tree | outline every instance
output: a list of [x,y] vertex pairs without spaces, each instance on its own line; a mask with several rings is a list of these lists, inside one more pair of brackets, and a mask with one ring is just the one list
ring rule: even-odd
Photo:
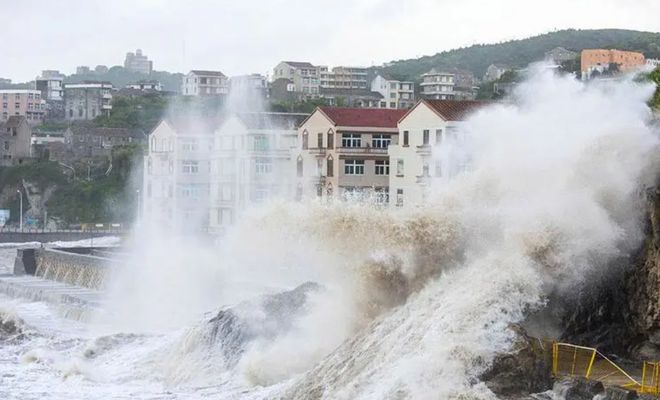
[[656,90],[651,100],[651,106],[657,109],[660,109],[660,68],[653,70],[649,75],[649,79],[656,84]]

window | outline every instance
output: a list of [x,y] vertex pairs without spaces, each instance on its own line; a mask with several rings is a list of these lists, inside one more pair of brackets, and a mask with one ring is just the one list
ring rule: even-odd
[[329,131],[327,134],[327,145],[328,149],[333,149],[334,147],[334,135],[332,131]]
[[269,158],[257,158],[255,161],[255,173],[260,175],[273,173],[272,172],[273,168],[272,160]]
[[199,172],[199,162],[194,160],[183,160],[182,163],[182,172],[185,174],[195,174]]
[[15,103],[15,108],[20,108],[20,103],[18,102]]
[[395,92],[391,92],[390,94],[390,98],[392,99],[396,98],[396,94]]
[[334,176],[334,161],[331,155],[327,160],[326,170],[326,174],[329,178],[330,177]]
[[424,146],[429,145],[430,137],[430,132],[428,129],[424,129],[426,130],[423,130],[423,144]]
[[195,199],[199,198],[199,189],[197,186],[193,185],[186,185],[181,188],[181,193],[182,197],[187,198]]
[[3,102],[3,107],[4,109],[8,108],[8,103],[7,102]]
[[227,184],[223,185],[222,184],[220,196],[222,201],[231,201],[232,199],[232,189],[231,185]]
[[8,141],[5,141],[4,144],[4,150],[9,150],[10,145]]
[[308,149],[308,135],[307,131],[304,131],[302,137],[302,149]]
[[319,149],[323,148],[323,135],[322,133],[318,133],[317,136],[317,146]]
[[428,162],[424,162],[422,168],[422,176],[425,177],[429,177],[429,166]]
[[363,175],[364,173],[364,167],[365,161],[363,160],[345,160],[344,165],[344,174],[349,175]]
[[409,131],[404,131],[403,134],[403,146],[409,146]]
[[269,138],[265,135],[258,135],[254,137],[254,150],[257,151],[268,151],[270,148]]
[[457,141],[458,137],[457,131],[456,127],[447,127],[445,135],[446,139],[450,141]]
[[390,102],[390,108],[396,108],[396,102]]
[[440,160],[436,160],[435,165],[435,176],[437,177],[441,177],[442,175],[442,163]]
[[375,174],[378,175],[389,175],[389,160],[376,160],[375,163]]
[[377,148],[386,148],[390,145],[391,141],[391,135],[375,134],[373,135],[372,136],[372,147]]
[[436,129],[435,134],[435,144],[438,145],[442,143],[442,129]]
[[303,162],[302,157],[299,156],[297,160],[297,175],[298,177],[302,177],[303,175]]
[[404,176],[404,160],[402,159],[397,159],[397,176]]
[[396,206],[398,207],[402,207],[403,205],[403,189],[397,189],[396,200]]
[[342,147],[361,147],[361,135],[359,134],[343,134],[342,137]]
[[197,142],[197,140],[193,138],[182,138],[181,141],[181,147],[182,151],[196,151],[198,147]]

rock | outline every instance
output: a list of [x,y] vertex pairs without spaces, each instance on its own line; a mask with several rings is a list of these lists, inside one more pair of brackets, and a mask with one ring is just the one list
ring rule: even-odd
[[601,382],[591,381],[584,379],[574,379],[571,383],[565,394],[565,400],[592,400],[595,396],[605,392],[605,388]]
[[550,361],[547,357],[548,353],[542,349],[537,339],[529,338],[522,328],[515,326],[513,328],[519,336],[511,353],[498,355],[495,359],[491,368],[481,378],[492,392],[501,398],[514,399],[549,390],[552,386],[552,382]]

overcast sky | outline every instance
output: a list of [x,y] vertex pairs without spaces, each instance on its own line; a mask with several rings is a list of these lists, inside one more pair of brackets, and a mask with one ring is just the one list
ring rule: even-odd
[[477,43],[490,43],[533,35],[563,28],[621,28],[660,32],[660,0],[304,0],[187,0],[65,0],[0,0],[0,15],[3,19],[0,76],[18,81],[32,80],[43,69],[58,69],[67,74],[72,73],[77,65],[121,65],[126,52],[139,48],[153,60],[155,69],[181,73],[192,68],[220,70],[229,75],[257,72],[268,75],[279,60],[306,61],[322,65],[376,65],[393,60],[434,54],[441,51]]

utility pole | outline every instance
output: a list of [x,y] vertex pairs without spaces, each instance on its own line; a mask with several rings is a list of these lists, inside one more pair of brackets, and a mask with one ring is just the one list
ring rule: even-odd
[[23,208],[22,193],[19,188],[19,190],[17,190],[17,192],[19,196],[20,205],[19,212],[20,210],[19,215],[20,219],[19,222],[20,230],[23,231]]

